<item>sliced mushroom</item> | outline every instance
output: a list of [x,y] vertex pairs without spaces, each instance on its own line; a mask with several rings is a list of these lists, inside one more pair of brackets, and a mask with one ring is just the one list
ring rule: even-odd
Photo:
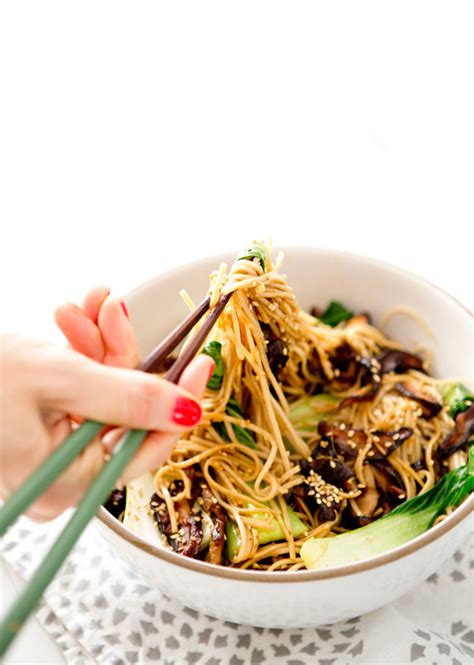
[[320,475],[325,482],[338,488],[353,492],[356,488],[356,481],[355,476],[351,468],[344,462],[336,458],[324,455],[320,455],[309,463],[309,460],[302,460],[300,464],[303,475],[308,475],[311,470]]
[[194,558],[198,556],[202,539],[202,526],[199,517],[195,516],[192,512],[189,501],[186,499],[179,500],[175,505],[177,515],[178,529],[178,533],[172,533],[170,516],[165,501],[156,494],[151,497],[150,506],[155,520],[159,529],[167,538],[169,543],[174,550],[182,555]]
[[413,369],[424,372],[423,362],[422,359],[415,355],[404,351],[396,350],[386,350],[377,358],[381,366],[381,373],[384,374],[391,372],[399,373],[403,373],[411,369]]
[[377,462],[382,461],[398,448],[408,439],[413,435],[413,429],[406,427],[402,427],[397,430],[388,431],[378,430],[373,433],[374,437],[378,438],[378,442],[384,449],[384,454],[374,455],[367,459],[371,462]]
[[374,460],[373,456],[372,458],[368,458],[368,462],[373,466],[384,473],[388,478],[392,485],[396,486],[402,490],[404,489],[404,484],[402,479],[400,475],[396,469],[391,465],[388,459],[384,458],[381,460]]
[[226,518],[224,510],[214,497],[210,489],[205,483],[201,483],[201,495],[202,499],[201,504],[202,508],[211,518],[213,525],[211,533],[207,560],[212,563],[218,564],[222,563],[225,538],[225,528]]
[[267,358],[271,369],[274,375],[277,377],[288,361],[288,351],[287,347],[281,339],[276,336],[269,324],[261,323],[261,327],[266,343],[266,348]]
[[428,420],[436,416],[442,408],[442,404],[438,402],[429,399],[419,391],[415,385],[411,383],[406,382],[404,383],[398,383],[394,386],[402,395],[419,403],[421,407],[423,417]]
[[390,499],[400,500],[406,496],[402,481],[397,471],[386,461],[377,463],[371,465],[378,486],[385,494]]
[[328,505],[324,504],[320,505],[319,508],[318,515],[321,522],[333,521],[336,517],[337,510],[339,506],[334,502],[333,502]]
[[108,499],[104,506],[108,512],[110,512],[118,520],[122,514],[125,510],[126,501],[125,490],[114,489]]
[[348,387],[354,384],[357,378],[359,371],[359,367],[354,350],[346,343],[344,343],[336,349],[334,353],[331,357],[331,363],[335,372],[335,378],[333,383],[341,388]]
[[341,408],[352,405],[358,403],[372,400],[378,392],[380,384],[374,383],[372,387],[368,391],[361,395],[356,395],[350,396],[346,398],[341,402],[340,407]]
[[367,465],[363,468],[365,483],[365,487],[360,496],[355,499],[356,504],[365,517],[372,517],[377,507],[379,499],[379,493],[377,489],[374,472],[371,466]]
[[331,442],[342,456],[347,456],[352,458],[357,457],[358,451],[366,445],[367,438],[366,434],[361,430],[353,429],[344,424],[329,423],[325,421],[321,421],[318,426],[318,431],[323,440]]
[[174,533],[170,537],[173,548],[179,553],[188,557],[195,558],[198,556],[202,539],[202,525],[199,517],[193,514],[189,501],[185,498],[176,503],[178,522],[178,533],[176,538]]
[[309,507],[317,514],[321,522],[334,520],[341,504],[341,498],[339,489],[332,484],[328,483],[307,464],[301,470],[305,477],[303,483],[293,488],[292,492],[294,496],[304,500]]
[[374,358],[355,355],[354,359],[356,363],[356,377],[352,383],[358,380],[362,388],[367,386],[368,388],[364,393],[357,395],[353,395],[346,398],[340,403],[340,408],[361,402],[371,401],[377,393],[381,385],[380,366],[378,360]]
[[165,501],[155,493],[152,496],[150,502],[150,507],[160,532],[164,534],[168,539],[172,533],[171,529],[170,516]]
[[437,455],[440,460],[444,459],[452,454],[468,443],[470,437],[474,435],[474,404],[467,411],[459,413],[456,417],[455,422],[455,426],[452,432],[449,433],[437,451]]

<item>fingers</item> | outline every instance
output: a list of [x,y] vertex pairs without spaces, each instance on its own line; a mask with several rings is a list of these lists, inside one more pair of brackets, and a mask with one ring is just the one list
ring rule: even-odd
[[43,494],[29,509],[26,514],[36,521],[47,521],[53,519],[69,508],[77,504],[101,469],[104,463],[104,450],[101,441],[97,440],[90,443],[58,480],[49,487]]
[[201,354],[194,359],[186,368],[180,378],[178,385],[185,390],[189,392],[199,399],[203,397],[207,384],[214,370],[215,362],[207,355]]
[[86,315],[93,323],[97,324],[98,320],[99,312],[105,300],[110,294],[110,290],[108,287],[100,286],[101,287],[96,287],[88,292],[83,302],[83,309]]
[[[172,404],[184,399],[196,406],[200,411],[200,407],[191,397],[201,398],[214,367],[214,361],[207,356],[201,355],[191,363],[183,374],[179,388],[167,382],[135,371],[106,368],[71,351],[61,352],[61,366],[67,375],[79,357],[79,372],[77,364],[71,375],[76,377],[75,385],[79,392],[85,392],[94,402],[94,396],[88,391],[98,390],[102,393],[108,393],[107,381],[113,376],[114,390],[126,376],[127,384],[122,384],[115,396],[117,403],[112,408],[124,408],[131,379],[142,378],[153,385],[152,393],[146,397],[154,399],[153,390],[158,396],[158,413],[144,412],[136,422],[133,418],[122,421],[129,426],[149,429],[153,427],[172,428],[177,431],[163,431],[150,433],[120,480],[125,483],[163,464],[171,452],[182,430],[197,423],[193,414],[193,422],[185,425],[182,420],[173,420],[176,408],[171,413],[172,424],[168,425],[170,416],[164,403]],[[29,510],[27,514],[38,522],[52,519],[77,503],[101,469],[104,463],[104,449],[111,451],[126,431],[126,426],[107,433],[102,442],[97,439],[91,443],[66,471]],[[50,422],[50,435],[53,446],[58,445],[70,432],[69,419],[63,418],[56,423]],[[106,421],[101,410],[105,403],[97,404],[96,396],[93,412],[82,411],[76,401],[71,410],[83,412],[85,416]],[[48,365],[54,366],[53,348],[49,346],[50,353]],[[97,368],[101,371],[99,376],[94,373]],[[122,422],[117,417],[113,422]]]
[[[65,413],[76,413],[82,416],[109,424],[129,426],[127,427],[180,432],[193,427],[201,420],[201,407],[189,392],[160,378],[137,371],[103,366],[71,350],[57,351],[55,360],[50,362],[47,373],[43,373],[40,393],[44,406],[57,409]],[[198,365],[188,369],[186,381],[198,387],[204,386],[208,379],[212,361],[204,357],[193,362]]]
[[113,299],[107,298],[100,309],[98,316],[98,324],[104,343],[106,352],[104,359],[104,363],[112,366],[133,368],[138,366],[140,359],[140,354],[136,337],[125,306],[123,302]]
[[122,484],[126,484],[132,480],[136,479],[144,473],[158,468],[163,464],[171,453],[180,436],[174,433],[154,432],[149,434],[137,453],[129,464],[120,480]]
[[56,322],[73,349],[99,362],[112,366],[133,368],[138,366],[140,359],[140,353],[137,340],[124,302],[109,298],[110,290],[106,287],[97,287],[89,292],[85,298],[82,309],[72,303],[68,303],[57,308],[55,315]]
[[[158,468],[164,463],[172,451],[174,446],[179,438],[179,434],[166,432],[152,432],[148,436],[123,474],[121,481],[126,483],[148,471]],[[179,386],[186,389],[198,399],[202,398],[209,378],[214,368],[214,361],[207,356],[201,355],[192,363],[187,368],[180,379]],[[107,434],[103,440],[106,447],[111,451],[126,430],[121,428]]]
[[101,334],[99,329],[83,310],[73,303],[68,303],[58,307],[55,312],[55,320],[57,324],[73,349],[89,357],[101,363],[105,355],[105,349]]

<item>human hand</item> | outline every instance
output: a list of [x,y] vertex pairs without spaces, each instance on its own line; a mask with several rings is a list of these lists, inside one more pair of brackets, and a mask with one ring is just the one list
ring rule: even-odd
[[69,304],[59,307],[55,319],[73,348],[67,349],[50,344],[11,336],[3,337],[1,344],[1,460],[0,492],[5,497],[15,490],[31,473],[70,433],[72,425],[70,414],[124,427],[110,431],[90,444],[65,472],[31,508],[28,514],[38,520],[51,519],[70,506],[75,505],[104,463],[104,453],[111,450],[127,427],[155,430],[149,434],[121,479],[126,482],[147,470],[158,467],[167,457],[180,434],[198,423],[201,416],[199,402],[213,368],[213,360],[203,354],[195,359],[184,372],[177,387],[157,377],[132,370],[139,363],[139,352],[134,332],[123,305],[109,297],[107,289],[96,289],[87,296],[82,308]]

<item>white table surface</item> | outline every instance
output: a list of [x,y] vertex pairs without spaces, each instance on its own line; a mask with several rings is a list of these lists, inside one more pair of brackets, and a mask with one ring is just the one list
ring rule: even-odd
[[[391,3],[220,3],[141,4],[36,2],[0,3],[0,220],[3,240],[0,267],[2,328],[60,341],[51,319],[55,304],[68,299],[78,300],[89,286],[105,282],[119,295],[156,273],[205,254],[243,247],[253,238],[273,238],[274,246],[310,244],[356,252],[386,260],[421,274],[473,307],[471,236],[474,217],[474,122],[471,65],[474,55],[471,27],[472,3],[405,2]],[[7,662],[57,662],[57,656],[41,629],[33,625],[19,639]],[[7,601],[12,587],[2,574],[2,596]]]

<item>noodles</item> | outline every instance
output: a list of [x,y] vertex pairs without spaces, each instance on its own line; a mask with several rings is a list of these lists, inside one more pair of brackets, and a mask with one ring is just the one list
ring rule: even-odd
[[[215,528],[207,542],[204,531],[198,556],[223,565],[269,570],[298,570],[304,566],[298,554],[304,541],[311,536],[328,537],[371,521],[403,501],[432,487],[441,473],[435,451],[453,427],[453,420],[441,406],[440,383],[422,370],[422,362],[374,327],[364,315],[356,316],[332,328],[300,309],[286,279],[273,269],[267,250],[261,245],[228,269],[225,263],[212,275],[209,294],[212,307],[223,294],[233,294],[212,333],[212,339],[219,343],[224,369],[220,388],[207,390],[203,403],[203,419],[199,426],[181,438],[164,466],[155,472],[156,501],[164,501],[172,534],[185,532],[194,520],[211,521]],[[452,456],[445,466],[463,463],[466,455],[461,451]],[[417,314],[402,307],[390,313],[407,313],[419,320]],[[389,360],[397,369],[384,371]],[[189,296],[184,296],[190,308],[195,308]],[[224,523],[227,535],[224,552]]]

